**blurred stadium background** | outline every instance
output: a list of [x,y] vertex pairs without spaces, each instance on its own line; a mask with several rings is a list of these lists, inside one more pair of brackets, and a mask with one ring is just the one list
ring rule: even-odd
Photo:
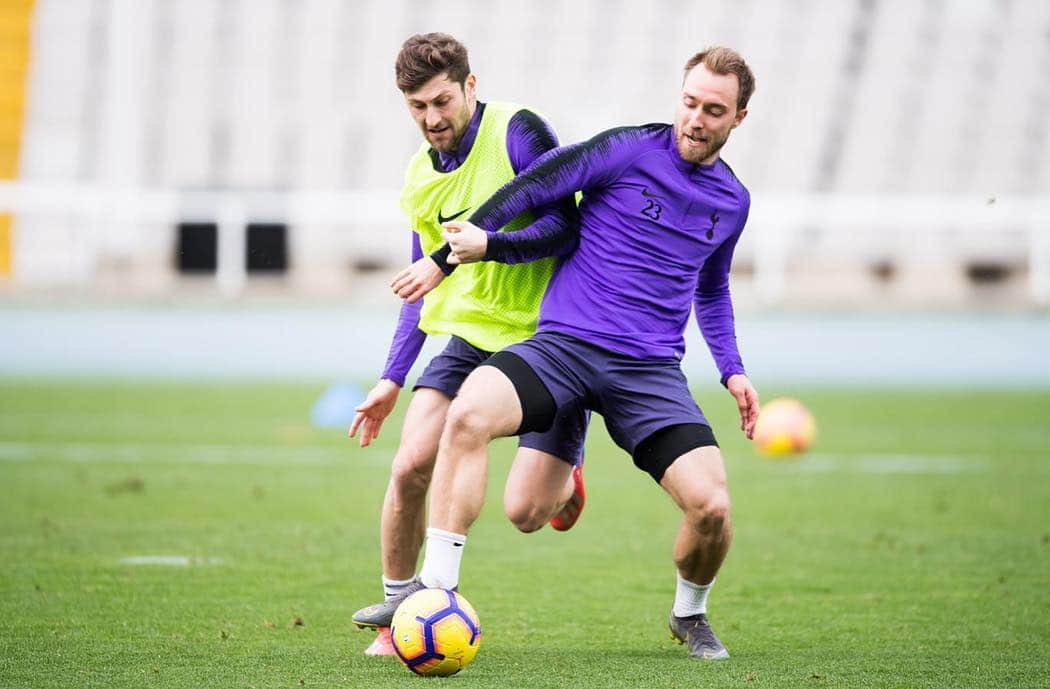
[[[183,372],[370,377],[380,367],[398,304],[384,285],[408,259],[409,239],[395,202],[404,163],[420,140],[393,82],[392,62],[403,38],[416,31],[449,30],[468,44],[483,99],[515,100],[544,111],[568,143],[611,126],[669,119],[684,58],[709,43],[734,45],[750,60],[759,80],[749,119],[728,144],[725,157],[753,192],[753,211],[733,268],[745,360],[766,376],[882,380],[887,368],[935,380],[1050,381],[1041,353],[1050,350],[1050,78],[1050,4],[1041,0],[756,0],[735,2],[558,0],[430,3],[419,0],[2,0],[0,62],[0,309],[14,336],[4,337],[2,373],[155,373],[162,358]],[[712,371],[694,336],[689,367],[706,376]]]
[[473,532],[463,585],[486,625],[486,644],[465,679],[474,688],[659,687],[1050,687],[1050,462],[1050,3],[1046,0],[444,0],[0,0],[0,542],[0,687],[419,686],[402,668],[361,656],[371,636],[351,629],[349,613],[379,595],[378,514],[408,395],[371,448],[345,439],[346,412],[381,370],[399,307],[386,282],[409,259],[409,236],[395,203],[405,162],[420,140],[392,78],[400,42],[415,31],[449,31],[469,45],[482,99],[524,102],[547,115],[567,143],[612,126],[669,120],[685,58],[710,43],[733,45],[750,60],[759,80],[750,115],[724,154],[753,194],[752,216],[737,255],[733,285],[742,355],[763,397],[798,396],[817,417],[818,444],[802,462],[763,462],[736,427],[737,414],[693,325],[684,365],[728,459],[738,537],[712,600],[713,617],[735,660],[714,666],[692,663],[665,636],[675,509],[594,423],[588,442],[588,512],[571,534],[517,534],[502,515],[499,497],[513,442],[496,443],[486,511]]

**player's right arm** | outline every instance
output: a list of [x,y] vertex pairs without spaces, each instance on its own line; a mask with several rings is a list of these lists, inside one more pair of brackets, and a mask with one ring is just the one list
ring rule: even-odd
[[[515,256],[530,254],[533,261],[545,253],[529,250],[539,246],[554,246],[543,240],[537,243],[537,236],[528,228],[510,233],[497,231],[523,211],[538,208],[581,191],[585,193],[613,183],[638,156],[651,148],[652,134],[663,127],[656,124],[657,130],[652,126],[624,127],[607,130],[584,142],[554,149],[542,155],[499,190],[470,216],[469,223],[445,226],[454,231],[444,237],[448,243],[452,233],[474,226],[484,231],[484,239],[474,235],[485,248],[481,259],[512,263]],[[434,287],[436,284],[414,290],[394,290],[402,297],[418,298]],[[441,248],[445,260],[451,251],[451,244]],[[398,277],[410,280],[409,270]],[[465,253],[458,262],[468,262]]]
[[[532,220],[527,226],[514,231],[519,236],[514,243],[505,247],[496,260],[509,264],[525,263],[548,257],[562,257],[574,252],[579,240],[578,215],[574,198],[570,195],[549,203],[532,208]],[[520,174],[534,164],[538,158],[559,146],[557,134],[547,121],[528,109],[521,109],[513,115],[508,125],[506,140],[507,153],[515,175]],[[466,237],[458,236],[453,240],[449,237],[465,227],[474,227],[468,221],[444,223],[446,244],[429,255],[447,276],[459,264],[483,259],[488,236],[475,237],[474,243],[481,243],[481,251],[467,259],[464,244]]]
[[583,192],[600,188],[614,182],[639,153],[638,144],[647,138],[648,127],[621,127],[605,131],[584,142],[554,149],[537,158],[532,164],[499,190],[469,217],[469,222],[487,232],[487,248],[484,259],[505,262],[508,257],[535,240],[527,231],[504,233],[496,231],[522,212]]
[[[419,354],[427,336],[418,328],[423,302],[419,300],[413,303],[403,302],[383,373],[379,381],[369,392],[364,402],[355,408],[356,414],[348,433],[352,439],[360,428],[360,447],[367,447],[378,435],[384,421],[393,410],[406,377]],[[427,260],[423,256],[418,234],[413,233],[412,256],[414,261]]]
[[522,211],[535,208],[582,191],[595,190],[613,183],[644,148],[650,131],[649,127],[622,127],[605,131],[584,142],[551,150],[538,158],[474,212],[467,222],[446,223],[445,239],[454,251],[452,263],[467,263],[480,260],[511,262],[517,256],[528,255],[533,259],[545,256],[543,238],[530,233],[529,228],[513,233],[495,231]]
[[737,344],[734,312],[729,285],[729,276],[734,250],[746,223],[750,204],[749,196],[745,195],[743,213],[735,232],[720,245],[707,259],[699,272],[697,285],[694,297],[694,309],[698,325],[719,370],[722,383],[736,401],[741,420],[741,428],[748,438],[752,438],[759,411],[759,396],[746,374]]

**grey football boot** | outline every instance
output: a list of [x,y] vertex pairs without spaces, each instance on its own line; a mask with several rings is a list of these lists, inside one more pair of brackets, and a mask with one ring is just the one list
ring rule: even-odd
[[728,659],[729,655],[724,646],[715,635],[709,624],[706,614],[701,614],[684,617],[677,617],[671,612],[669,624],[672,639],[680,644],[688,643],[691,657],[711,660]]
[[420,579],[415,579],[407,586],[403,592],[384,602],[368,606],[359,610],[352,615],[352,622],[360,628],[373,628],[390,627],[397,607],[410,595],[425,588]]

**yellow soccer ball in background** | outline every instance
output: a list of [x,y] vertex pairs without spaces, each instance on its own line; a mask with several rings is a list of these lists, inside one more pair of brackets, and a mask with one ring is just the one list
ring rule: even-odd
[[418,591],[404,600],[395,611],[390,631],[392,644],[400,660],[413,672],[426,676],[449,676],[455,674],[472,662],[480,645],[481,631],[479,619],[470,603],[461,595],[453,591],[435,588]]
[[787,398],[780,398],[771,401],[762,406],[756,423],[753,441],[761,454],[771,457],[786,457],[803,453],[811,447],[816,435],[816,424],[813,416],[807,408],[798,400]]

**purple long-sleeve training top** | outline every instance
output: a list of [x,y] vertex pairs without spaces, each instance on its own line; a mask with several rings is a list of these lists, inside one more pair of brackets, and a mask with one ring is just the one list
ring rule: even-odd
[[[521,231],[528,231],[527,242],[522,244],[522,248],[510,248],[502,258],[503,262],[516,263],[551,255],[560,255],[572,250],[575,240],[574,213],[555,200],[536,207],[533,213],[534,221]],[[517,173],[525,169],[542,154],[558,146],[557,136],[547,122],[533,112],[523,109],[514,114],[509,121],[506,140],[507,151],[513,170]],[[403,303],[382,376],[402,386],[426,339],[426,334],[418,328],[423,303],[422,299],[413,304]],[[476,139],[485,105],[480,101],[455,152],[438,152],[431,149],[431,159],[435,169],[447,173],[459,168],[467,158]],[[423,256],[418,234],[413,232],[411,254],[413,263]]]
[[734,249],[747,220],[750,194],[722,160],[706,166],[687,162],[677,152],[672,125],[656,124],[607,130],[588,141],[547,152],[470,216],[472,222],[489,232],[486,259],[502,260],[518,241],[530,241],[527,234],[493,232],[522,211],[582,191],[578,249],[557,265],[541,307],[538,330],[567,333],[614,352],[640,358],[682,358],[685,349],[684,334],[692,301],[700,329],[721,374],[721,382],[744,370],[736,341],[734,315],[729,286],[729,271]]

